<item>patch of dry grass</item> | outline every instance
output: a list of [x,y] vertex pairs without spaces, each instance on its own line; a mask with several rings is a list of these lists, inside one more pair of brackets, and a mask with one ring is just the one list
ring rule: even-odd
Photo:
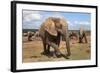
[[[71,57],[70,55],[69,59],[67,59],[63,57],[59,58],[53,57],[49,57],[41,54],[41,53],[43,50],[42,41],[40,40],[36,41],[38,40],[31,41],[27,41],[27,38],[25,37],[23,37],[23,43],[22,54],[22,58],[24,59],[22,59],[24,63],[31,62],[39,62],[43,61],[41,62],[48,61],[60,61],[64,60],[62,61],[71,60],[86,60],[91,58],[91,49],[90,40],[90,36],[88,36],[88,43],[85,43],[81,44],[76,41],[76,43],[75,41],[73,45],[73,40],[70,41]],[[59,48],[63,55],[64,54],[65,56],[66,52],[66,49],[65,42],[61,41],[60,46]],[[53,51],[53,48],[51,48],[51,51]]]

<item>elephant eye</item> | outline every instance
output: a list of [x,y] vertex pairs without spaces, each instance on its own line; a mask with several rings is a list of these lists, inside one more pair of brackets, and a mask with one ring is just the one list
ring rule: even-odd
[[57,28],[62,29],[62,24],[59,24],[59,27]]
[[60,24],[60,28],[62,29],[62,24]]

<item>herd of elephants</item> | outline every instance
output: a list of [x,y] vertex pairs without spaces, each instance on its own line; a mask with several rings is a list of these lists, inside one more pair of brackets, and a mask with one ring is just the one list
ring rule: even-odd
[[[66,21],[67,20],[65,20],[61,18],[50,17],[46,19],[41,25],[38,31],[39,32],[35,34],[35,37],[38,33],[39,37],[41,37],[43,44],[43,52],[41,52],[45,55],[50,54],[50,47],[54,48],[54,52],[57,58],[61,57],[62,55],[59,49],[60,42],[61,40],[65,41],[66,45],[66,48],[67,52],[65,56],[67,57],[71,55],[70,46],[70,42],[69,44],[70,39],[74,37],[78,38],[78,42],[81,43],[83,43],[83,39],[84,40],[86,44],[87,42],[86,33],[84,29],[82,28],[81,27],[78,34],[74,32],[69,33],[68,29],[68,25]],[[33,36],[31,32],[29,32],[27,33],[28,41],[32,41],[32,36]]]

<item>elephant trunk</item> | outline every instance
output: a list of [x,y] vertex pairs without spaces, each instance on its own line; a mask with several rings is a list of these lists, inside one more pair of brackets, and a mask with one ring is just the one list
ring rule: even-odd
[[70,46],[68,34],[65,39],[66,43],[67,54],[68,52],[67,56],[70,56],[71,52],[70,51]]
[[69,38],[68,35],[69,37],[68,33],[68,31],[66,35],[65,33],[62,38],[63,42],[64,40],[66,44],[67,54],[67,56],[70,56],[71,55],[70,48]]
[[62,33],[63,31],[62,36],[62,40],[64,40],[66,44],[67,54],[67,56],[70,56],[71,55],[70,48],[69,38],[68,25],[65,20],[64,22],[63,20]]

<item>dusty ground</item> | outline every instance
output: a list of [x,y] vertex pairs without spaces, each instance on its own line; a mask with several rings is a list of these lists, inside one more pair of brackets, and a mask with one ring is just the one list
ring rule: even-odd
[[[86,37],[88,38],[88,43],[85,43],[81,44],[77,42],[79,41],[75,41],[71,40],[70,43],[71,53],[72,53],[70,57],[67,59],[63,57],[59,58],[53,57],[54,56],[50,57],[46,56],[41,54],[42,50],[43,52],[42,40],[41,42],[40,38],[36,38],[35,40],[31,41],[27,41],[27,37],[23,37],[23,42],[22,57],[24,59],[22,59],[24,63],[33,62],[49,61],[55,61],[70,60],[83,60],[90,59],[91,55],[91,53],[90,55],[91,51],[90,48],[91,50],[90,41],[90,36]],[[60,47],[60,51],[64,54],[66,54],[66,50],[65,47],[66,47],[64,42],[62,41],[61,40]],[[53,48],[51,48],[51,51],[53,51]]]

